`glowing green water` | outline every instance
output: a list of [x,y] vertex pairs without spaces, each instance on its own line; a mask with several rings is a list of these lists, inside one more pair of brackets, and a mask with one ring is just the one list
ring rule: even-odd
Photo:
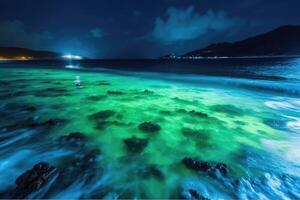
[[[25,91],[29,94],[11,99],[2,100],[1,102],[33,104],[38,106],[38,115],[42,121],[52,118],[61,118],[70,121],[67,125],[54,130],[52,134],[65,135],[71,132],[81,132],[89,136],[89,145],[100,149],[104,158],[98,163],[105,167],[106,172],[112,175],[112,182],[116,186],[125,182],[129,183],[134,182],[138,194],[142,194],[154,198],[166,198],[172,196],[172,191],[176,190],[181,180],[185,177],[197,176],[181,164],[181,160],[185,157],[198,157],[203,160],[221,162],[226,163],[230,168],[230,174],[234,177],[239,177],[252,171],[242,164],[244,148],[252,148],[258,151],[263,151],[262,138],[277,140],[283,139],[283,134],[267,125],[262,121],[274,117],[274,113],[270,112],[262,103],[266,100],[257,96],[249,96],[248,92],[231,89],[221,89],[209,87],[189,86],[184,84],[105,73],[92,73],[75,71],[40,69],[0,69],[3,79],[11,82],[10,89],[16,91]],[[149,138],[149,143],[141,154],[130,154],[127,150],[123,140],[134,136],[138,138]],[[149,165],[158,165],[165,176],[164,181],[154,178],[139,178],[135,173],[137,168]],[[103,110],[110,110],[116,113],[104,120],[103,126],[96,127],[97,123],[88,116]],[[162,128],[156,133],[145,133],[138,128],[139,124],[149,121],[156,123]],[[37,91],[42,91],[47,88],[62,88],[68,91],[63,94],[56,96],[45,96]],[[79,89],[75,87],[73,81],[78,74],[81,78],[84,88]],[[123,94],[108,94],[108,91],[121,92]],[[19,85],[27,85],[20,89]]]

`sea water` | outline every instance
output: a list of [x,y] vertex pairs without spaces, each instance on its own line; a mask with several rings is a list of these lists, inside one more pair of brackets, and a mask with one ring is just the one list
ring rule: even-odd
[[[233,76],[225,76],[230,72],[213,74],[198,73],[176,74],[158,70],[148,72],[136,70],[119,71],[90,68],[78,64],[75,70],[70,68],[70,64],[66,64],[64,68],[52,63],[28,63],[2,63],[0,70],[0,111],[1,115],[0,126],[0,195],[6,199],[16,187],[15,179],[38,162],[46,162],[57,168],[57,174],[37,191],[31,194],[28,198],[53,198],[57,199],[78,198],[135,198],[238,199],[300,199],[300,99],[299,76],[300,68],[295,59],[290,66],[281,65],[261,66],[248,66],[232,71]],[[183,164],[183,158],[192,158],[196,160],[211,163],[224,163],[227,167],[226,175],[213,171],[196,171]],[[75,132],[86,137],[69,142],[61,138]],[[140,127],[145,121],[159,126],[158,130],[145,131]],[[76,75],[80,77],[82,87],[75,87],[74,82]],[[140,143],[136,146],[128,145],[128,139],[137,139]]]

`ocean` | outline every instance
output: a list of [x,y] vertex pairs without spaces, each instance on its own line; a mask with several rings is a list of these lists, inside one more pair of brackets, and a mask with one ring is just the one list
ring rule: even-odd
[[[180,199],[300,199],[300,58],[233,58],[228,59],[174,60],[94,60],[62,61],[0,61],[0,185],[0,198],[75,199]],[[38,167],[33,168],[38,162],[52,170],[42,178],[32,174]],[[73,84],[80,79],[80,86]]]

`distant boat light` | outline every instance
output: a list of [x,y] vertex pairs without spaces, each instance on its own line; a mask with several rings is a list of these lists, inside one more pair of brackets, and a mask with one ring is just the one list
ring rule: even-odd
[[82,57],[77,55],[67,54],[65,55],[63,55],[62,58],[69,59],[73,59],[78,60],[82,59]]

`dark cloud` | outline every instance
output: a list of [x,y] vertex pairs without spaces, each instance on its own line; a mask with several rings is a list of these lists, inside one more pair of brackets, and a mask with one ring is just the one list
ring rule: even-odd
[[96,38],[100,38],[104,36],[105,34],[103,30],[100,28],[96,27],[92,29],[91,28],[90,32],[92,36]]
[[46,46],[52,41],[54,40],[54,37],[52,33],[48,31],[41,31],[39,32],[30,30],[22,21],[18,20],[8,20],[0,22],[0,44],[4,46],[16,46],[25,47],[36,48],[40,49]]
[[80,54],[86,56],[97,57],[101,54],[104,54],[103,49],[99,44],[103,41],[95,40],[104,37],[104,31],[101,29],[96,27],[90,30],[91,37],[76,36],[79,34],[73,34],[66,36],[61,34],[60,37],[55,37],[53,33],[49,31],[35,31],[20,20],[6,20],[4,21],[0,21],[0,46],[6,46],[21,47],[39,50],[48,50],[66,53]]
[[177,9],[173,7],[168,8],[166,13],[167,17],[165,20],[163,18],[159,17],[156,18],[154,28],[150,35],[151,38],[165,44],[170,44],[183,41],[192,40],[205,36],[207,34],[218,34],[241,25],[241,20],[227,16],[227,14],[223,11],[214,12],[212,9],[208,11],[202,15],[196,12],[193,6],[190,6],[185,9]]

